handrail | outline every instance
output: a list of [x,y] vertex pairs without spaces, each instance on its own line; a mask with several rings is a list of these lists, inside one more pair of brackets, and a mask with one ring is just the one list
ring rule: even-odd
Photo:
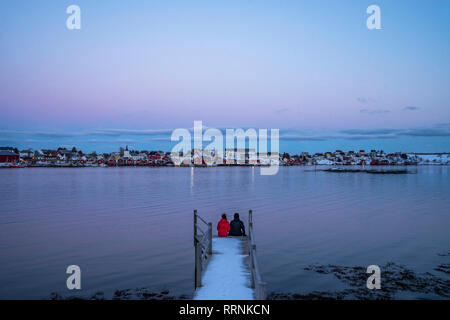
[[198,244],[199,243],[203,245],[204,245],[207,240],[209,240],[207,234],[203,234],[205,235],[199,236],[197,234],[196,239]]
[[[197,210],[194,210],[194,236],[195,258],[195,289],[202,286],[202,275],[204,270],[206,270],[207,265],[210,259],[209,258],[212,254],[212,223],[208,223],[202,218],[197,214]],[[199,219],[209,227],[206,233],[198,224],[198,219]],[[201,232],[201,237],[198,232],[199,231]]]
[[258,300],[266,300],[266,288],[265,290],[266,283],[262,281],[256,257],[256,246],[254,238],[253,221],[252,214],[252,210],[249,210],[249,232],[248,230],[249,238],[249,242],[248,240],[249,246],[250,263],[251,275],[251,282],[252,286],[255,290],[255,298]]
[[[197,214],[197,210],[194,210],[194,236],[195,258],[195,289],[196,289],[202,286],[202,275],[208,264],[212,253],[212,222],[207,222]],[[250,260],[251,282],[251,286],[255,291],[255,298],[258,300],[266,300],[266,283],[262,281],[256,256],[256,246],[254,238],[253,222],[252,215],[252,210],[249,210],[248,223],[248,248]],[[198,224],[198,219],[209,227],[206,233]]]
[[201,216],[197,215],[197,219],[198,218],[207,225],[208,225],[208,221],[207,223]]
[[206,234],[204,230],[199,226],[197,224],[197,230],[201,232],[202,234]]

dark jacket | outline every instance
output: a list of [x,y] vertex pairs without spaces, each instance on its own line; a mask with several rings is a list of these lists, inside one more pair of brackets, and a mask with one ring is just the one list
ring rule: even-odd
[[237,219],[234,219],[230,224],[230,230],[229,235],[232,236],[245,236],[245,229],[244,224],[241,220]]

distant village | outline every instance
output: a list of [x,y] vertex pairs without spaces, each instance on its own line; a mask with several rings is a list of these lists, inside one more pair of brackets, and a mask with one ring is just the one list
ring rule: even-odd
[[[45,149],[35,150],[30,149],[22,150],[12,147],[0,147],[0,167],[106,167],[129,166],[174,166],[170,152],[140,150],[129,150],[128,146],[115,152],[107,153],[84,153],[74,147],[72,149],[60,148],[56,150]],[[324,165],[333,166],[342,165],[346,166],[355,165],[368,165],[372,166],[379,165],[387,166],[426,165],[450,165],[450,153],[386,153],[381,150],[369,150],[348,151],[336,150],[332,152],[310,154],[304,151],[298,154],[283,153],[278,155],[280,165],[284,166],[307,165]],[[267,158],[261,157],[257,152],[247,149],[235,149],[230,153],[229,149],[222,155],[222,164],[212,164],[225,166],[234,165],[269,165]],[[190,157],[182,162],[181,166],[207,166],[200,152],[193,150]]]

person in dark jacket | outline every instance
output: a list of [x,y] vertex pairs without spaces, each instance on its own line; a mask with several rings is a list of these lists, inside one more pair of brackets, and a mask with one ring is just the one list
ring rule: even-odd
[[230,224],[230,230],[229,235],[232,236],[246,236],[245,232],[245,228],[244,224],[239,218],[239,214],[237,213],[234,214],[234,219]]
[[227,237],[230,230],[230,225],[226,217],[226,214],[222,214],[222,218],[219,222],[217,226],[218,234],[219,237]]

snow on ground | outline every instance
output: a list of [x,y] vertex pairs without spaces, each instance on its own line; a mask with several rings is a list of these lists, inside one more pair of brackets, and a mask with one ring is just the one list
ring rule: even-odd
[[450,154],[408,154],[408,157],[418,162],[418,164],[423,165],[449,165],[450,163]]
[[316,164],[319,165],[333,165],[334,163],[335,162],[325,159],[320,159],[316,161]]
[[447,164],[450,160],[449,155],[420,155],[417,157],[421,159],[420,163],[423,164]]
[[212,258],[202,278],[202,287],[197,290],[194,296],[194,300],[254,300],[253,291],[250,287],[250,274],[244,264],[244,259],[246,256],[241,254],[241,250],[240,246],[241,240],[238,238],[230,238],[213,238],[213,253]]

